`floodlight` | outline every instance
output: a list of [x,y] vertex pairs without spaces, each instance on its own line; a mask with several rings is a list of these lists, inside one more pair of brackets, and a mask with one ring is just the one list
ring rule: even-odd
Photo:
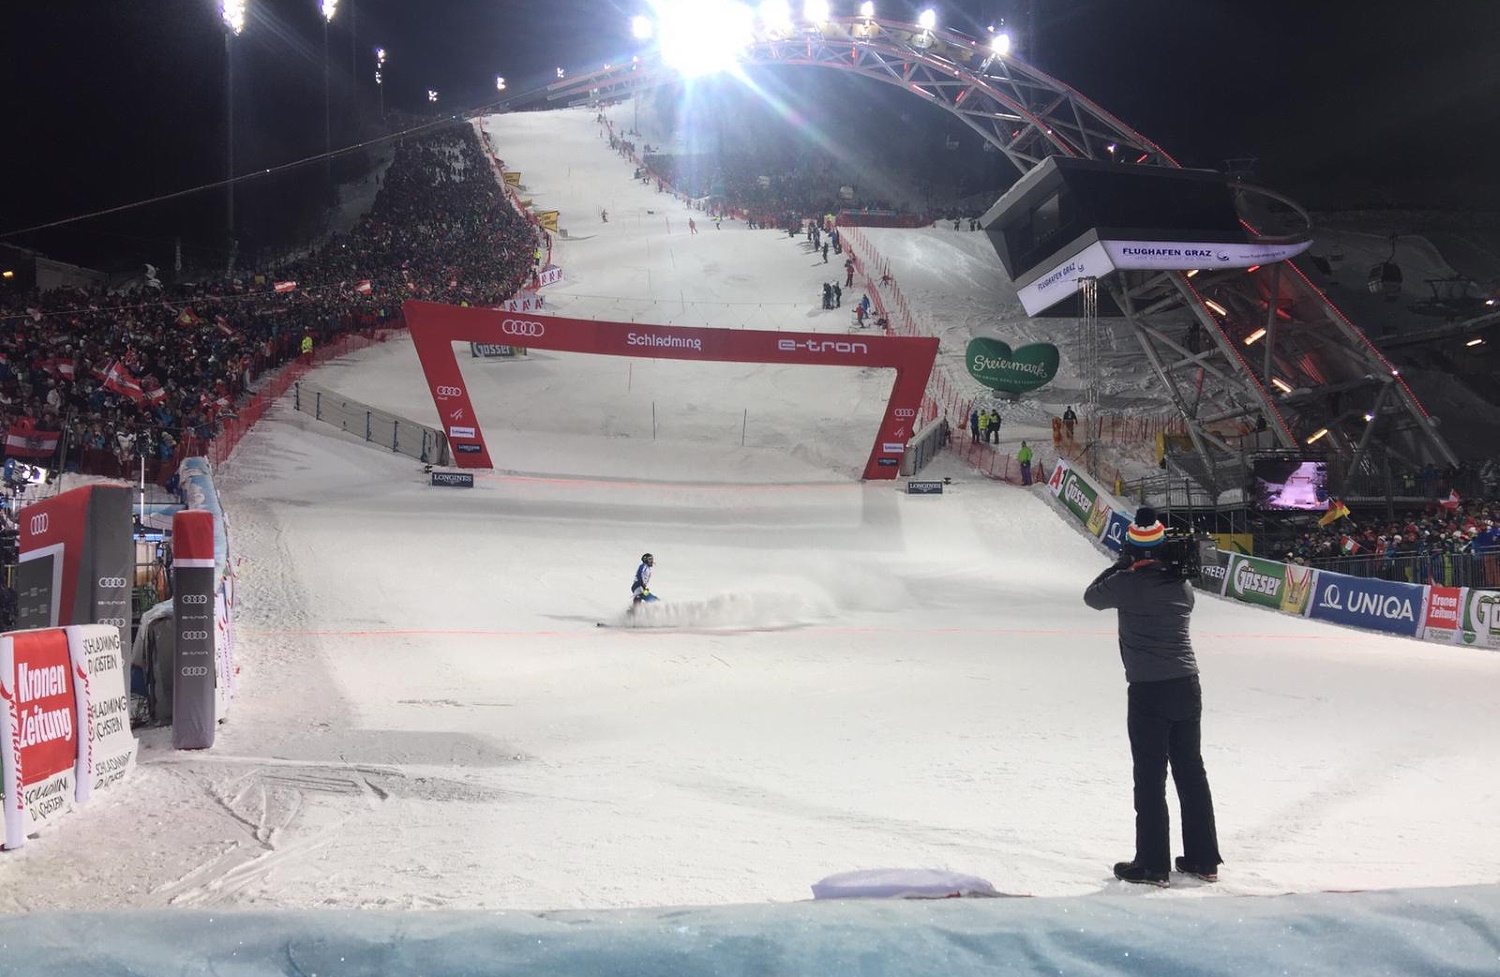
[[239,35],[245,27],[246,17],[247,0],[222,0],[221,7],[221,15],[224,23],[233,35]]
[[936,13],[931,7],[922,11],[918,18],[918,24],[922,29],[930,31],[934,29],[936,25]]
[[654,32],[654,26],[651,20],[647,17],[643,15],[638,15],[632,18],[631,24],[633,36],[638,40],[646,40],[652,37]]
[[439,92],[435,90],[427,90],[427,100],[431,103],[436,103],[438,100]]
[[1465,343],[1465,347],[1474,347],[1485,344],[1485,340],[1481,337],[1477,337],[1470,340]]
[[320,7],[323,16],[326,22],[330,22],[334,18],[338,0],[321,0]]
[[1290,394],[1292,391],[1292,387],[1284,381],[1279,378],[1272,377],[1271,384],[1284,394]]
[[1324,427],[1314,432],[1307,438],[1306,443],[1310,445],[1316,442],[1328,434],[1328,428]]
[[1268,331],[1264,328],[1258,328],[1250,334],[1244,340],[1244,345],[1248,346],[1252,345],[1256,342],[1265,337]]
[[759,6],[759,16],[762,23],[766,28],[773,30],[790,30],[793,25],[790,6],[788,0],[764,0]]
[[1227,309],[1222,305],[1211,299],[1206,299],[1204,304],[1211,310],[1220,316],[1227,316]]
[[662,15],[658,25],[658,43],[663,62],[686,78],[706,76],[732,67],[739,54],[753,42],[753,15],[749,7],[734,0],[679,0],[668,7],[664,2],[659,8]]
[[506,90],[506,83],[504,77],[500,76],[496,76],[496,84],[497,90],[502,91]]
[[865,0],[860,6],[859,10],[860,16],[869,19],[874,17],[874,3],[869,0]]
[[561,67],[556,67],[556,77],[559,79],[563,79],[565,76],[565,70]]
[[830,17],[830,9],[828,0],[805,0],[804,7],[804,19],[815,24],[820,24],[828,21]]
[[1001,56],[1005,56],[1009,54],[1011,47],[1011,39],[1009,33],[1004,31],[995,34],[991,41],[991,49],[994,54]]

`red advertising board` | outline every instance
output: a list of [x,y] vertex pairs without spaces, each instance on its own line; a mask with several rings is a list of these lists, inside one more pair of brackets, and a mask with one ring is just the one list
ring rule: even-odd
[[76,706],[70,655],[65,631],[59,629],[12,632],[14,682],[13,731],[18,757],[19,782],[22,789],[75,766],[78,750],[77,732],[74,721]]
[[1455,640],[1462,624],[1463,604],[1463,588],[1433,585],[1428,587],[1425,601],[1423,635],[1427,640]]
[[510,344],[529,348],[647,358],[895,369],[895,379],[862,476],[867,479],[893,479],[898,476],[905,443],[910,439],[938,348],[937,338],[835,334],[670,326],[573,319],[528,312],[521,313],[409,301],[403,304],[403,313],[438,412],[452,446],[456,465],[463,468],[489,468],[492,462],[454,350],[454,343]]

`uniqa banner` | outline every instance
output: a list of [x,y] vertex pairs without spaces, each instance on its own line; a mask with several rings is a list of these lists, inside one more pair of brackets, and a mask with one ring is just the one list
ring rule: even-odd
[[1320,572],[1317,579],[1316,594],[1309,616],[1316,619],[1414,637],[1418,631],[1425,593],[1422,585]]
[[1234,553],[1225,572],[1223,595],[1245,602],[1265,606],[1298,616],[1306,615],[1316,573],[1312,568],[1291,564],[1284,564]]
[[976,337],[969,342],[966,351],[966,366],[971,376],[990,389],[1010,393],[1021,393],[1035,389],[1051,381],[1056,375],[1059,365],[1059,352],[1057,346],[1046,343],[1032,343],[1014,350],[1004,341],[988,337]]
[[1469,589],[1463,604],[1462,629],[1459,637],[1463,643],[1483,647],[1500,649],[1500,591]]

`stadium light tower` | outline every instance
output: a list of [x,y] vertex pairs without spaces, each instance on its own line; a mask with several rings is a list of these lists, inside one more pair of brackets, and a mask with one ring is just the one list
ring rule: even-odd
[[374,51],[376,62],[375,79],[377,86],[379,101],[379,113],[382,120],[384,116],[383,105],[383,71],[387,56],[386,51],[383,47],[376,47]]
[[234,177],[233,64],[233,39],[243,31],[246,22],[247,0],[221,0],[221,16],[225,27],[226,109],[226,231],[232,239],[235,232],[234,200],[235,196]]
[[323,17],[324,103],[324,123],[325,145],[324,157],[325,183],[331,192],[331,160],[330,85],[329,26],[335,14],[338,0],[320,0],[320,10]]
[[435,103],[438,101],[439,95],[438,91],[430,89],[427,92],[427,101],[430,103]]
[[749,6],[735,0],[658,0],[659,21],[656,26],[658,48],[663,62],[685,78],[696,78],[731,69],[740,55],[753,41],[754,14]]
[[505,79],[503,76],[496,76],[496,85],[497,91],[504,92],[507,87]]

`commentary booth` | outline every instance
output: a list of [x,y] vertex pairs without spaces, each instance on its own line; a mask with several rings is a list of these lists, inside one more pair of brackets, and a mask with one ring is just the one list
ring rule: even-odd
[[[1116,271],[1246,268],[1295,256],[1312,244],[1306,218],[1273,194],[1233,182],[1230,177],[1214,171],[1163,168],[1066,157],[1049,157],[1022,177],[985,213],[982,223],[1029,315],[1075,315],[1072,305],[1058,306],[1079,291],[1081,279],[1102,278]],[[1100,291],[1101,315],[1119,315],[1106,293]]]

